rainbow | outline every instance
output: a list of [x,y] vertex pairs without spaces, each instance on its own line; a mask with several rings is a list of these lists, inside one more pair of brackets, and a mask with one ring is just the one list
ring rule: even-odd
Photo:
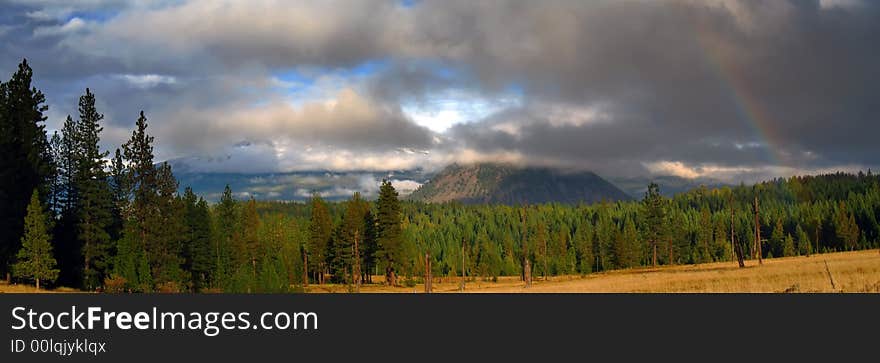
[[747,84],[745,71],[728,57],[723,54],[723,50],[709,39],[709,35],[705,34],[696,28],[697,43],[703,53],[705,62],[718,79],[725,92],[730,95],[730,99],[738,111],[738,115],[766,147],[768,157],[771,164],[782,165],[782,161],[788,159],[781,145],[782,138],[763,102],[753,94]]

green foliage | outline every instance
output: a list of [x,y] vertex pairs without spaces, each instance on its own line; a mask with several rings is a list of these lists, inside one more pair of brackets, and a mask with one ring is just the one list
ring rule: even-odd
[[794,240],[791,234],[787,234],[784,240],[782,248],[782,256],[785,257],[795,256],[797,253],[795,246]]
[[799,254],[803,255],[808,256],[813,253],[813,249],[812,242],[806,232],[801,228],[799,223],[796,228],[797,244],[797,249]]
[[239,208],[234,198],[230,186],[226,185],[224,192],[213,213],[216,235],[213,242],[216,258],[213,287],[218,288],[226,286],[230,281],[232,275],[237,268],[233,258],[234,254],[233,249],[234,242],[237,237],[237,230],[239,222]]
[[390,181],[383,180],[379,191],[379,195],[377,203],[378,215],[378,229],[377,233],[378,237],[377,241],[378,246],[377,255],[384,265],[386,273],[386,281],[390,284],[394,285],[397,281],[395,275],[403,262],[404,244],[402,236],[401,206],[398,198],[398,194],[392,185]]
[[53,256],[52,247],[46,225],[47,221],[43,208],[39,201],[38,191],[35,189],[32,194],[24,222],[24,234],[21,239],[22,246],[16,256],[18,260],[15,264],[13,269],[16,276],[35,280],[39,289],[41,280],[55,281],[59,272],[56,268],[56,261]]
[[309,263],[309,272],[314,275],[317,282],[323,282],[323,277],[326,272],[327,253],[332,235],[332,223],[329,212],[325,203],[318,194],[312,196],[310,203],[311,209],[311,217],[309,227],[309,242],[307,246],[307,251]]
[[8,82],[0,82],[0,207],[0,266],[0,275],[9,271],[10,264],[20,247],[20,241],[24,228],[23,224],[32,191],[38,189],[41,203],[46,201],[55,169],[49,142],[45,130],[45,112],[49,109],[45,104],[45,96],[32,85],[33,72],[26,60],[22,60],[17,69]]
[[108,273],[112,246],[108,230],[113,222],[111,211],[113,202],[104,160],[110,153],[101,151],[99,146],[100,134],[103,129],[99,123],[104,117],[95,109],[95,97],[87,87],[85,94],[80,97],[79,104],[80,119],[73,138],[77,145],[74,164],[76,168],[73,181],[77,199],[73,203],[76,209],[76,219],[77,239],[83,262],[83,287],[93,289],[101,285]]

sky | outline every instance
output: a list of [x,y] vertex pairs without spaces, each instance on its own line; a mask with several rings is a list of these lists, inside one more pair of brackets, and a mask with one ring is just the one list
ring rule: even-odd
[[688,178],[712,178],[732,183],[757,181],[779,176],[870,169],[880,165],[880,66],[880,2],[855,0],[773,1],[696,0],[535,1],[395,0],[358,1],[86,0],[0,0],[0,69],[9,77],[23,57],[35,69],[35,85],[46,94],[49,106],[47,129],[56,130],[68,114],[76,114],[77,97],[90,87],[105,118],[102,146],[112,151],[127,139],[140,110],[147,114],[158,160],[186,159],[198,171],[256,173],[308,170],[437,170],[452,162],[497,161],[588,170],[610,177],[672,175]]

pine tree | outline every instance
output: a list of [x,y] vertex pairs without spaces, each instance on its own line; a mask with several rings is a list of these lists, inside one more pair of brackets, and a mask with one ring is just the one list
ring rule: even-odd
[[210,286],[215,268],[214,264],[216,260],[212,243],[212,228],[209,209],[206,201],[196,196],[190,187],[186,187],[183,198],[185,208],[185,239],[182,252],[184,259],[184,265],[183,269],[189,273],[189,284],[194,292]]
[[615,266],[618,268],[627,268],[635,266],[638,264],[638,233],[636,229],[635,224],[631,218],[627,217],[624,222],[623,230],[618,230],[614,245]]
[[236,238],[237,228],[239,221],[239,215],[238,206],[233,196],[230,186],[227,184],[219,202],[215,208],[215,230],[217,235],[214,241],[215,259],[215,287],[224,287],[228,285],[235,270],[234,261],[233,245]]
[[603,271],[614,269],[614,250],[613,246],[615,241],[618,230],[611,217],[607,204],[604,203],[599,207],[597,215],[596,240],[599,269]]
[[854,249],[859,240],[859,228],[855,221],[854,215],[849,212],[845,203],[841,201],[834,218],[834,227],[839,244],[845,249],[850,250]]
[[311,207],[311,215],[309,227],[308,259],[311,266],[309,267],[315,277],[316,282],[323,283],[327,265],[327,252],[329,243],[332,236],[332,224],[327,206],[318,194],[312,196],[310,203]]
[[646,228],[645,237],[651,249],[652,259],[652,265],[656,267],[657,261],[657,253],[658,245],[662,240],[666,232],[666,219],[665,202],[659,190],[659,186],[652,182],[649,185],[642,203],[644,208]]
[[770,243],[771,246],[770,251],[776,256],[785,256],[784,245],[786,243],[785,239],[785,235],[781,219],[777,219],[773,230],[771,234]]
[[137,291],[151,291],[154,283],[162,281],[162,276],[156,276],[156,261],[160,259],[156,254],[162,244],[157,241],[161,238],[159,231],[163,222],[160,212],[159,188],[157,180],[157,170],[153,162],[153,137],[147,134],[147,120],[142,110],[136,122],[136,128],[132,133],[131,139],[123,145],[123,157],[127,161],[126,182],[132,193],[123,228],[123,236],[117,244],[117,263],[123,264],[116,272],[127,280],[128,288]]
[[52,247],[46,224],[47,220],[39,199],[39,192],[35,189],[32,194],[27,208],[27,212],[24,223],[24,234],[21,239],[22,246],[17,255],[18,262],[14,266],[14,271],[17,277],[34,279],[39,290],[41,280],[55,281],[59,272],[56,268],[56,261],[53,256]]
[[22,60],[9,82],[0,83],[0,207],[0,265],[0,274],[8,273],[11,261],[19,248],[29,197],[33,189],[38,189],[41,202],[46,200],[53,172],[52,154],[44,125],[46,118],[43,114],[48,110],[43,93],[32,86],[33,72],[26,60]]
[[81,153],[78,133],[81,129],[69,114],[62,125],[59,147],[54,153],[59,156],[56,161],[57,169],[56,173],[58,189],[57,198],[59,218],[56,224],[54,234],[56,245],[55,249],[60,269],[59,283],[70,286],[82,286],[83,270],[82,250],[79,242],[78,219],[77,205],[79,198],[77,179],[78,165]]
[[[354,275],[356,267],[363,268],[355,263],[356,259],[360,264],[363,249],[364,223],[364,216],[368,207],[367,203],[361,198],[360,193],[356,192],[346,204],[345,214],[341,222],[340,229],[337,238],[333,238],[332,250],[332,258],[330,262],[331,268],[331,272],[337,282],[343,282],[354,283],[353,278],[360,278]],[[355,253],[356,241],[357,243],[357,256]],[[344,277],[345,273],[351,277]]]
[[157,218],[149,220],[146,226],[152,236],[148,241],[146,248],[150,263],[154,282],[166,292],[178,292],[183,288],[184,272],[181,268],[182,262],[181,253],[185,230],[185,209],[183,201],[177,196],[178,183],[173,175],[171,167],[167,162],[163,162],[157,170],[156,179],[157,193],[156,198]]
[[540,262],[542,277],[546,278],[549,273],[547,266],[549,258],[548,245],[548,239],[549,239],[546,222],[540,221],[537,223],[534,237],[535,241],[537,262]]
[[245,263],[251,271],[254,278],[257,272],[258,254],[260,251],[260,242],[258,236],[258,231],[260,227],[260,219],[257,213],[255,200],[252,197],[246,204],[242,216],[242,237],[235,249],[236,254],[241,259],[238,261],[239,267]]
[[797,245],[798,253],[809,257],[812,252],[812,242],[806,232],[802,229],[800,225],[797,225],[796,229],[797,241]]
[[372,273],[376,267],[378,247],[377,222],[371,209],[368,204],[365,211],[363,222],[364,230],[363,237],[362,266],[362,273],[368,283],[372,283]]
[[594,261],[593,230],[592,225],[586,221],[582,221],[575,232],[574,245],[577,252],[578,270],[581,274],[587,274],[593,271]]
[[794,240],[791,234],[787,234],[784,240],[782,248],[782,257],[788,257],[796,255],[796,252]]
[[392,286],[397,284],[396,277],[397,271],[403,261],[403,256],[404,250],[402,232],[402,219],[401,208],[397,192],[392,185],[390,181],[383,180],[381,185],[377,202],[378,216],[378,254],[385,266],[386,283]]
[[112,197],[105,168],[104,158],[108,156],[110,152],[102,152],[99,147],[100,133],[103,129],[98,123],[104,118],[95,108],[95,97],[87,87],[85,94],[80,97],[79,104],[80,120],[77,124],[76,140],[78,149],[74,181],[78,195],[75,203],[76,209],[77,238],[81,247],[80,255],[83,260],[83,286],[89,289],[93,289],[102,283],[109,268],[111,250],[109,230],[113,221],[111,213],[113,204]]

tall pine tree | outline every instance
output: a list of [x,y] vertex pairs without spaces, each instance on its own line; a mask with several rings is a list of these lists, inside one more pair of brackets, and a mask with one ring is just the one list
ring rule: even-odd
[[99,123],[104,116],[96,111],[94,94],[87,88],[85,94],[80,97],[79,104],[80,120],[77,125],[76,135],[78,147],[75,178],[74,182],[77,190],[76,213],[77,234],[83,266],[83,287],[93,289],[101,285],[109,269],[111,250],[109,230],[112,224],[112,211],[113,203],[104,160],[110,153],[101,151],[99,146],[100,134],[103,128]]
[[45,96],[32,85],[33,72],[26,60],[22,60],[10,81],[0,84],[0,207],[0,274],[9,273],[9,267],[14,255],[20,246],[20,237],[23,231],[23,223],[32,190],[38,189],[40,200],[45,201],[49,190],[50,180],[53,174],[52,154],[47,137],[44,123],[46,119],[44,115],[48,108],[45,104]]
[[402,220],[401,207],[398,198],[398,194],[389,180],[383,180],[381,185],[377,202],[378,216],[378,249],[377,254],[385,266],[386,284],[393,286],[397,284],[397,272],[403,262],[403,255],[404,251],[402,231]]

